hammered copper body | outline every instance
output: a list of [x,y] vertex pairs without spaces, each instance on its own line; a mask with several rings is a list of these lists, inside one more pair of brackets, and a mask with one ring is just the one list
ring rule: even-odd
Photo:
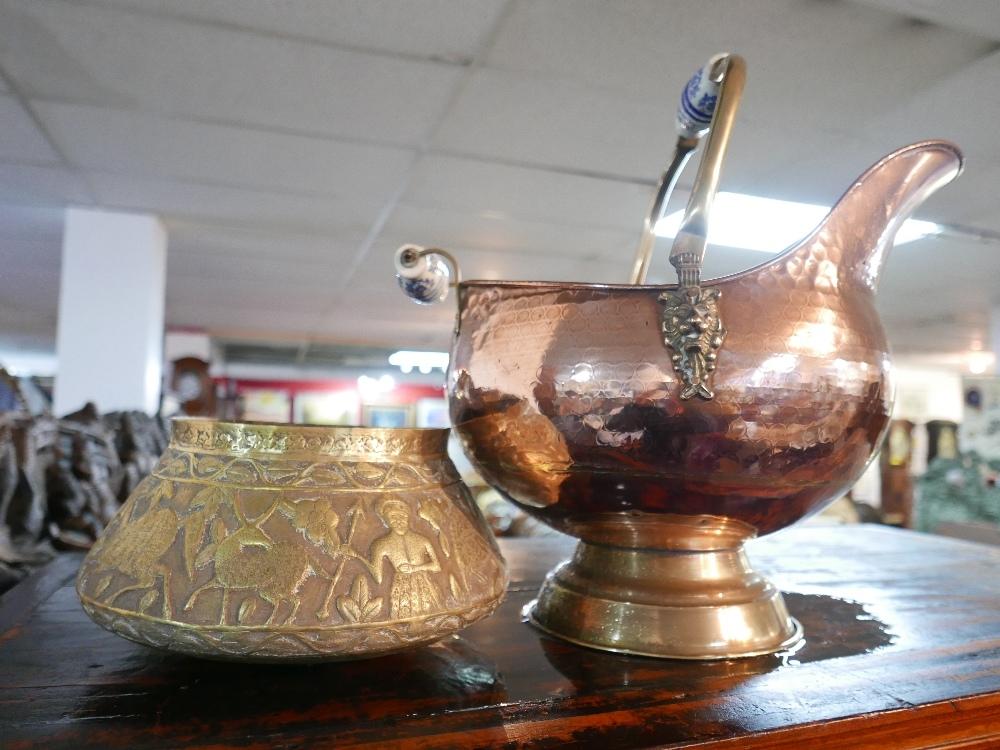
[[[718,657],[777,650],[798,636],[777,591],[750,569],[740,548],[744,540],[779,530],[818,510],[848,490],[862,473],[883,436],[894,396],[887,342],[874,305],[877,277],[898,227],[921,201],[960,172],[961,154],[952,144],[934,141],[905,147],[875,165],[852,186],[817,230],[799,244],[754,269],[703,284],[721,291],[720,314],[728,330],[714,376],[715,398],[684,400],[661,333],[662,287],[571,283],[470,281],[459,285],[459,315],[449,374],[451,417],[471,460],[486,479],[512,501],[551,526],[584,540],[575,560],[549,578],[535,614],[541,625],[567,638],[602,648],[667,656]],[[678,558],[675,552],[719,552],[711,557]],[[717,609],[684,621],[695,609]]]

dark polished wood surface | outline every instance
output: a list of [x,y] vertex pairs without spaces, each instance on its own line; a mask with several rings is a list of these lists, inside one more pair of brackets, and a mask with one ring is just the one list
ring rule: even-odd
[[751,556],[786,591],[789,608],[804,626],[808,643],[796,653],[724,662],[663,661],[601,653],[560,643],[521,623],[520,609],[531,599],[546,570],[570,553],[572,540],[509,540],[502,545],[513,573],[510,595],[497,614],[439,645],[370,661],[296,667],[213,663],[159,653],[118,638],[90,623],[80,608],[71,585],[79,557],[63,557],[0,599],[0,747],[10,750],[25,748],[408,748],[701,747],[724,748],[1000,748],[1000,549],[879,527],[793,528],[752,545]]

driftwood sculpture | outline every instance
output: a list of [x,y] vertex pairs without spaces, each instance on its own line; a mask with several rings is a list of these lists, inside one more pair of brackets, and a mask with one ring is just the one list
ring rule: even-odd
[[21,579],[30,569],[47,561],[60,549],[88,549],[97,538],[125,498],[150,471],[166,445],[166,433],[162,421],[139,412],[118,412],[100,416],[93,404],[58,420],[47,414],[33,414],[17,380],[0,368],[0,390],[4,391],[2,403],[12,410],[0,413],[0,594]]

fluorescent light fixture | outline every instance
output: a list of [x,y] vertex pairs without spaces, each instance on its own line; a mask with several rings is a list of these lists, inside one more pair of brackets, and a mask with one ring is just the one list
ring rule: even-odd
[[941,225],[930,221],[911,219],[907,219],[897,232],[894,245],[901,245],[927,237],[937,235],[941,233],[942,229]]
[[405,375],[416,369],[423,374],[428,374],[434,369],[446,370],[449,360],[449,355],[445,352],[413,351],[402,350],[390,355],[388,359],[389,364],[399,367]]
[[[771,253],[782,251],[802,239],[818,226],[830,210],[827,206],[768,198],[738,193],[720,192],[715,198],[708,240],[711,244]],[[932,222],[910,219],[905,222],[897,233],[895,243],[899,245],[940,233],[941,226]],[[654,229],[656,236],[671,238],[675,237],[683,219],[683,209],[660,218]]]

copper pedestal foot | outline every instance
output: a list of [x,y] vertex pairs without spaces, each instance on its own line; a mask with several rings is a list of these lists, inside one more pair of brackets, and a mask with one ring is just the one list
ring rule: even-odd
[[630,549],[579,543],[573,558],[549,573],[536,600],[528,607],[530,620],[542,630],[570,642],[597,649],[652,657],[690,659],[721,659],[766,654],[788,649],[802,639],[801,626],[789,615],[781,593],[767,580],[752,570],[742,547],[705,551]]

